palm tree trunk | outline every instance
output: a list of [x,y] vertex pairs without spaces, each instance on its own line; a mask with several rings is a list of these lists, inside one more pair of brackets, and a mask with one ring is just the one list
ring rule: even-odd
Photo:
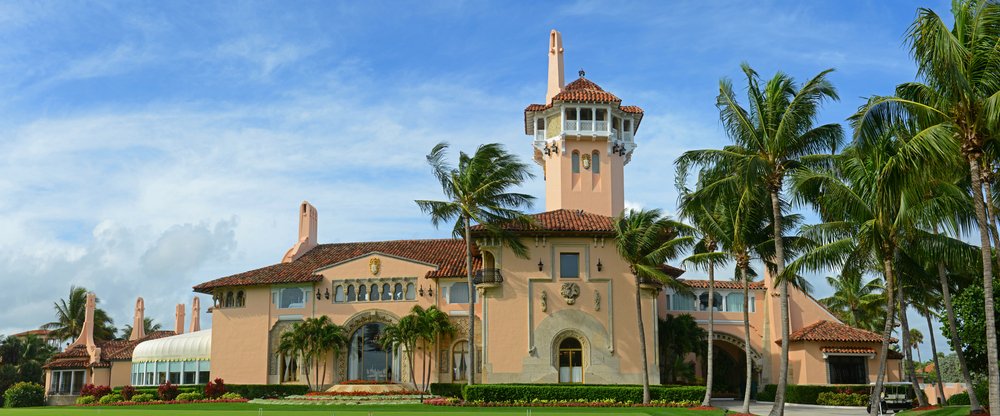
[[743,312],[744,324],[743,322],[745,349],[746,375],[744,399],[741,413],[745,414],[749,414],[749,410],[752,385],[752,365],[750,349],[749,305],[749,283],[747,279],[747,270],[745,266],[741,266],[740,271],[743,284]]
[[[788,382],[789,332],[788,299],[788,291],[786,279],[781,279],[779,284],[780,298],[781,336],[781,351],[778,382],[773,406],[768,416],[783,416],[786,389]],[[782,233],[782,218],[779,194],[780,186],[770,191],[774,229],[776,277],[781,278],[784,271],[784,251]]]
[[938,360],[938,356],[931,316],[931,311],[927,309],[927,313],[925,316],[930,334],[930,341],[932,349],[933,361],[934,364],[937,382],[938,397],[937,404],[940,405],[944,405],[946,399],[943,387],[943,380],[941,374],[940,366]]
[[412,345],[407,345],[407,357],[409,361],[410,372],[410,376],[411,376],[410,380],[413,384],[415,390],[417,387],[417,382],[415,378],[415,341]]
[[983,272],[983,281],[985,296],[986,334],[989,384],[988,402],[990,414],[1000,415],[1000,369],[997,358],[998,352],[994,300],[992,262],[989,223],[986,217],[985,204],[983,196],[983,190],[978,161],[974,158],[969,158],[969,163],[974,206],[980,237]]
[[912,360],[912,351],[910,347],[910,335],[907,314],[907,305],[902,284],[898,284],[897,288],[899,300],[899,317],[901,325],[901,335],[904,354],[904,362],[906,377],[913,389],[918,401],[919,407],[926,407],[927,403],[916,380],[914,364]]
[[649,404],[651,400],[651,395],[649,382],[648,367],[647,349],[645,337],[641,299],[641,294],[640,277],[636,271],[635,278],[636,288],[635,297],[637,314],[637,318],[639,334],[639,341],[641,350],[643,379],[643,404]]
[[892,265],[892,261],[891,257],[887,256],[883,260],[884,274],[886,282],[885,290],[886,298],[886,319],[883,332],[882,331],[883,341],[878,355],[879,361],[879,369],[876,376],[876,381],[869,400],[870,406],[869,415],[876,416],[880,413],[879,404],[886,372],[889,341],[894,326],[895,310],[895,280]]
[[464,219],[466,250],[467,276],[467,281],[469,292],[469,327],[468,331],[469,353],[469,361],[467,371],[468,376],[467,385],[473,385],[474,381],[476,357],[476,346],[474,338],[475,314],[475,288],[473,282],[472,257],[471,246],[472,246],[470,220],[469,216],[465,214]]
[[708,276],[709,280],[708,297],[709,318],[708,323],[708,335],[706,375],[706,388],[705,395],[703,399],[702,406],[711,406],[714,366],[713,344],[714,338],[714,264],[710,263],[708,267]]
[[970,414],[982,413],[982,409],[974,390],[972,381],[963,350],[960,346],[962,345],[958,337],[957,326],[957,322],[950,295],[950,288],[947,278],[945,266],[943,262],[938,262],[938,275],[942,290],[942,295],[945,306],[948,322],[950,332],[949,335],[957,357],[970,400]]

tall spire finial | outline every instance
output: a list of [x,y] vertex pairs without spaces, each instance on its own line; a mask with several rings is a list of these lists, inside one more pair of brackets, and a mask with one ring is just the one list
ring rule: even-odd
[[550,31],[550,39],[548,51],[548,83],[546,97],[546,103],[551,103],[553,97],[561,91],[565,83],[564,76],[563,49],[561,35],[557,30]]

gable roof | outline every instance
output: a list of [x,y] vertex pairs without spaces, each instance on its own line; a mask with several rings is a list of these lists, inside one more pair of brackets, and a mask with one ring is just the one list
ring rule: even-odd
[[[289,283],[305,283],[318,281],[323,278],[315,272],[326,266],[357,258],[372,253],[379,253],[400,258],[411,259],[418,262],[436,265],[437,269],[427,273],[426,277],[453,277],[466,275],[464,240],[452,239],[432,239],[430,240],[403,240],[325,244],[319,245],[292,262],[276,264],[216,279],[194,286],[195,292],[210,293],[213,288],[228,286],[244,286]],[[473,269],[481,267],[481,259],[474,256]]]
[[[853,327],[837,322],[822,320],[792,332],[789,337],[790,342],[807,341],[825,341],[879,343],[883,342],[883,337],[877,333]],[[890,342],[897,342],[896,338],[890,338]]]
[[[614,236],[613,218],[580,210],[559,209],[526,216],[534,222],[533,226],[528,224],[512,223],[502,225],[503,229],[519,234],[524,233],[550,234],[554,233],[579,235],[583,234],[601,236]],[[475,224],[472,228],[473,233],[479,234],[485,231],[485,226]]]
[[137,345],[145,341],[176,335],[174,331],[155,331],[137,340],[105,340],[95,341],[95,346],[101,349],[100,360],[94,364],[90,364],[90,356],[85,345],[80,344],[74,345],[62,352],[55,354],[42,368],[77,368],[110,367],[112,361],[126,361],[131,359],[133,351]]

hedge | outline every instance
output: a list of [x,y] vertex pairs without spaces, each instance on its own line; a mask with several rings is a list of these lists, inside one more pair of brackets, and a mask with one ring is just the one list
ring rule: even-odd
[[[268,397],[282,397],[292,395],[303,395],[309,391],[307,385],[283,385],[279,384],[253,385],[225,384],[226,391],[236,393],[249,400]],[[203,394],[205,390],[205,385],[177,385],[178,393],[196,393]],[[142,387],[135,387],[135,394],[150,394],[154,397],[158,397],[158,386],[144,386]],[[117,387],[112,391],[121,394],[121,387]]]
[[[466,401],[475,402],[498,402],[503,403],[538,400],[589,401],[608,401],[642,403],[642,387],[634,385],[553,385],[509,384],[466,385],[463,389],[463,396]],[[651,399],[669,402],[689,402],[702,400],[705,393],[705,388],[701,386],[651,386]]]
[[467,384],[463,383],[431,383],[430,388],[431,393],[438,396],[456,398],[463,398],[462,391],[463,387]]
[[[870,394],[870,385],[792,385],[787,385],[785,397],[786,403],[807,404],[818,404],[818,400],[820,393],[828,392],[833,393],[858,394]],[[776,393],[776,384],[767,384],[764,388],[757,396],[757,401],[773,401]]]
[[4,407],[9,408],[44,406],[44,387],[36,383],[26,382],[19,382],[8,388],[4,393]]
[[857,393],[822,392],[818,395],[817,404],[828,406],[850,406],[863,407],[867,406],[870,398],[869,394]]
[[[201,393],[204,389],[204,385],[174,385],[178,388],[178,393],[190,393],[194,392]],[[134,387],[134,394],[150,394],[158,398],[158,386],[143,386],[141,387]],[[116,387],[112,389],[112,393],[122,394],[123,387]]]

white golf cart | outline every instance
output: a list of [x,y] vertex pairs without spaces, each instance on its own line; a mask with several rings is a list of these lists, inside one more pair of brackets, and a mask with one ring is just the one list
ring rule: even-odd
[[[883,389],[878,403],[879,415],[888,414],[890,411],[894,413],[913,408],[916,397],[910,382],[884,382]],[[870,415],[872,405],[870,403],[867,409]],[[874,382],[870,388],[874,390]]]

